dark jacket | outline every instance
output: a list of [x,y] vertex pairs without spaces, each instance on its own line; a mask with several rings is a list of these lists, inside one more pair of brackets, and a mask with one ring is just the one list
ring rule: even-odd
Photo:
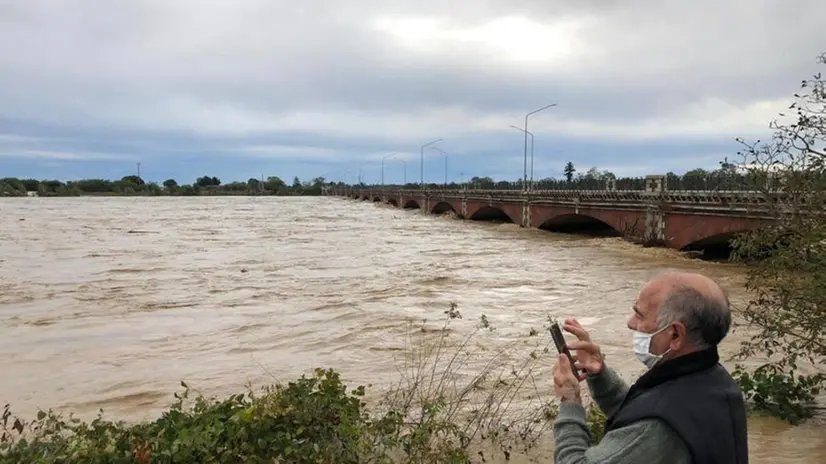
[[729,374],[719,363],[719,357],[716,347],[680,357],[656,366],[639,378],[629,390],[622,404],[606,423],[606,433],[645,419],[658,419],[669,425],[686,444],[695,463],[748,464],[747,429],[745,406],[742,392]]

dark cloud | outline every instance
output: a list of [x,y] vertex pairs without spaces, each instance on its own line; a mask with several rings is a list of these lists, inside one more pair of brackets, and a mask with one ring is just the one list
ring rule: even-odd
[[[515,145],[509,124],[520,124],[525,112],[553,101],[559,106],[536,117],[531,127],[541,134],[571,141],[572,151],[585,156],[575,143],[607,142],[619,150],[636,140],[687,140],[714,157],[732,137],[759,134],[796,89],[799,80],[815,71],[814,57],[821,52],[826,3],[812,0],[788,4],[769,0],[693,1],[436,1],[322,0],[305,2],[261,0],[227,2],[140,0],[45,3],[0,0],[0,135],[0,153],[27,152],[109,153],[127,159],[149,157],[154,153],[208,156],[327,160],[332,163],[376,157],[391,150],[414,154],[419,140],[448,137],[456,153],[487,153]],[[638,160],[616,160],[637,167],[647,158],[641,153]]]

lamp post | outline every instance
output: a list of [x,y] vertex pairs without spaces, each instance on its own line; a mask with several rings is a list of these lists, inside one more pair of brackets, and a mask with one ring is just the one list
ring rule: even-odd
[[384,165],[385,159],[386,159],[393,156],[392,154],[388,154],[382,158],[381,165],[381,185],[383,186],[385,185],[384,174]]
[[423,153],[425,148],[431,145],[439,142],[444,139],[440,138],[425,144],[420,147],[420,173],[421,177],[420,184],[421,189],[424,190],[423,167],[423,160],[424,158]]
[[528,120],[529,116],[539,112],[557,105],[556,103],[553,103],[533,111],[526,114],[525,118],[524,135],[524,142],[523,169],[523,188],[527,188],[527,147],[528,125]]
[[533,188],[533,174],[534,156],[534,152],[535,138],[533,133],[525,130],[519,127],[514,125],[510,125],[510,127],[526,133],[531,136],[531,151],[530,174],[530,184],[532,190]]
[[439,152],[443,154],[445,158],[444,175],[444,188],[448,187],[447,186],[447,183],[448,153],[440,149],[435,147],[431,147],[431,149]]
[[384,161],[387,159],[392,159],[403,163],[404,183],[403,185],[406,185],[406,161],[395,156],[395,152],[387,155],[382,158],[382,182],[383,187],[385,185],[384,176]]
[[390,158],[399,161],[403,164],[403,177],[404,181],[403,185],[407,185],[406,168],[406,161],[400,158],[394,156]]
[[375,161],[368,161],[364,163],[359,167],[359,183],[363,183],[364,181],[363,169],[361,168],[366,165],[371,164]]

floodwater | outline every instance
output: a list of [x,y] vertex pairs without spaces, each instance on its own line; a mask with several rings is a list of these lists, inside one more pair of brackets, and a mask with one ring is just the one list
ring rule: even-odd
[[[243,391],[247,384],[258,385],[295,378],[315,367],[335,367],[352,384],[371,383],[380,388],[396,380],[409,319],[439,321],[450,303],[455,301],[464,318],[454,328],[460,338],[483,313],[497,329],[484,335],[489,348],[508,345],[543,325],[547,317],[577,316],[602,345],[610,365],[631,381],[643,370],[632,354],[626,320],[639,287],[651,276],[666,269],[689,269],[706,273],[730,289],[735,304],[743,304],[742,270],[733,265],[688,259],[671,250],[637,247],[616,238],[589,238],[558,235],[511,225],[461,221],[340,198],[33,198],[0,200],[0,401],[11,403],[14,411],[30,417],[39,408],[64,409],[89,419],[102,407],[108,416],[132,420],[150,419],[171,402],[182,380],[208,394],[219,395]],[[751,462],[779,463],[826,462],[826,435],[822,420],[794,428],[772,419],[750,418]],[[720,348],[724,357],[733,353],[742,334],[735,330]],[[552,392],[550,365],[536,388],[547,396]]]

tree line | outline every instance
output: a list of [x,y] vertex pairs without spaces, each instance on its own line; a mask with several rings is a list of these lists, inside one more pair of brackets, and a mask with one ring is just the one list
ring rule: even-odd
[[[698,168],[690,170],[681,175],[669,171],[663,176],[668,190],[708,191],[733,190],[760,190],[768,185],[768,177],[765,171],[745,168],[723,160],[718,169],[708,169]],[[607,170],[601,170],[595,166],[583,173],[577,171],[573,163],[569,161],[565,166],[563,178],[549,177],[527,182],[535,190],[645,190],[646,176],[619,177]],[[497,180],[488,176],[473,176],[466,182],[442,184],[432,183],[425,185],[430,189],[454,189],[523,190],[523,179],[513,180]],[[409,189],[420,188],[418,183],[384,185],[388,188],[405,188]],[[356,187],[377,187],[377,184],[368,185],[361,183]],[[341,187],[345,184],[333,184]]]
[[272,195],[287,196],[302,195],[306,196],[321,195],[325,180],[322,176],[303,182],[295,176],[291,185],[274,175],[262,180],[251,178],[246,182],[234,182],[223,184],[217,176],[200,176],[191,184],[180,184],[174,179],[168,179],[161,183],[147,182],[137,175],[129,175],[118,180],[98,179],[85,179],[63,182],[56,180],[46,180],[7,178],[0,179],[0,196],[26,196],[33,191],[39,196],[115,196],[140,195],[159,196],[163,195],[178,196],[219,195]]
[[[246,182],[234,182],[223,184],[218,177],[210,176],[200,176],[191,184],[180,184],[174,179],[168,179],[161,183],[147,182],[137,175],[130,175],[118,180],[96,179],[85,179],[69,181],[4,178],[0,179],[0,196],[25,196],[34,191],[39,196],[78,196],[89,195],[110,196],[133,195],[161,195],[184,196],[211,195],[250,195],[309,196],[322,195],[325,187],[377,187],[379,184],[365,184],[349,185],[342,182],[329,182],[322,176],[303,182],[296,176],[289,185],[277,176],[270,176],[263,180],[251,178]],[[759,190],[767,185],[767,177],[765,172],[744,169],[728,162],[722,162],[718,169],[710,170],[699,168],[690,170],[681,175],[670,172],[664,175],[667,190],[711,191],[728,190]],[[542,178],[531,183],[533,190],[645,190],[646,177],[619,177],[609,171],[592,167],[584,173],[578,171],[570,160],[565,166],[563,178]],[[523,190],[523,180],[496,180],[490,177],[474,176],[466,182],[442,184],[432,183],[425,185],[430,189],[478,189]],[[402,188],[415,189],[421,186],[416,183],[401,184],[385,184],[385,188]]]

